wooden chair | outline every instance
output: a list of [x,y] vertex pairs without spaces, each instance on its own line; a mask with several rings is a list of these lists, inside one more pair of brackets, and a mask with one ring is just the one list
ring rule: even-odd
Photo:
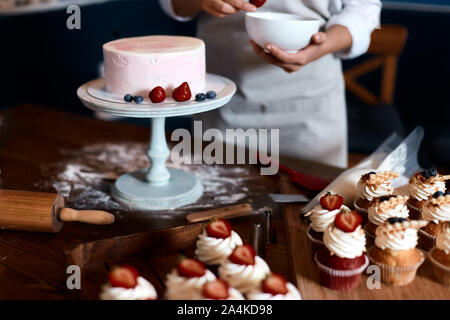
[[[393,104],[398,59],[403,50],[408,34],[407,28],[399,25],[382,25],[380,29],[375,30],[372,34],[371,44],[368,50],[368,54],[374,56],[369,59],[344,71],[344,76],[347,90],[369,105],[388,104]],[[381,89],[378,97],[356,81],[359,77],[375,70],[381,67],[382,69]]]

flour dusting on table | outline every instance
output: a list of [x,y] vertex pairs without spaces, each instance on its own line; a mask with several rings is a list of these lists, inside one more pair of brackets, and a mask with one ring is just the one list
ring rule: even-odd
[[[149,161],[145,153],[147,148],[147,144],[130,142],[122,143],[105,143],[90,145],[78,150],[63,150],[62,153],[68,158],[64,161],[54,164],[43,171],[50,178],[41,187],[52,187],[58,192],[64,195],[69,204],[78,209],[128,210],[126,206],[118,203],[111,198],[110,191],[115,179],[124,173],[148,167]],[[181,169],[190,172],[200,179],[204,187],[204,194],[198,202],[179,209],[186,210],[207,208],[236,203],[248,197],[250,193],[248,183],[253,179],[258,179],[258,177],[252,176],[248,167],[239,166],[209,165],[187,165],[168,162],[167,166]],[[251,191],[253,195],[258,194],[257,188]]]

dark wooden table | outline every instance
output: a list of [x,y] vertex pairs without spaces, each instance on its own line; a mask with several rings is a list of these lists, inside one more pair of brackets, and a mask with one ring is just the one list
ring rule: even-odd
[[[1,114],[2,125],[0,147],[1,188],[22,190],[55,192],[54,181],[62,162],[76,159],[82,162],[86,146],[99,145],[103,143],[137,143],[143,146],[148,142],[148,128],[121,122],[107,122],[30,105],[24,105],[6,111]],[[78,297],[77,293],[66,288],[66,263],[63,250],[86,242],[185,224],[185,214],[201,209],[194,206],[168,213],[154,214],[113,207],[100,203],[95,209],[109,209],[117,217],[114,225],[104,227],[85,225],[77,223],[66,223],[59,234],[45,234],[11,231],[0,231],[0,299],[72,299]],[[259,168],[255,166],[246,166],[247,177],[240,188],[246,192],[238,198],[238,202],[251,202],[253,207],[264,206],[265,194],[278,190],[278,177],[259,176]],[[273,222],[279,238],[277,244],[268,247],[267,252],[272,270],[289,276],[287,251],[285,243],[283,223],[279,216]],[[199,201],[199,204],[219,206],[221,197],[207,192]],[[68,201],[71,206],[81,208],[88,206],[82,194],[70,194]],[[101,187],[106,188],[111,185],[111,181]],[[231,194],[237,190],[228,190]],[[227,179],[234,179],[231,174]],[[305,163],[307,169],[310,165]]]

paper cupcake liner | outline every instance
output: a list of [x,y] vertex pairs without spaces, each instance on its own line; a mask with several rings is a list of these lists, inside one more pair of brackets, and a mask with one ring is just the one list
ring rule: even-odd
[[446,266],[441,263],[433,258],[432,254],[435,249],[436,251],[436,248],[434,248],[430,251],[429,258],[432,263],[434,274],[437,280],[441,283],[447,286],[450,286],[450,266]]
[[362,223],[361,223],[364,227],[368,221],[368,210],[359,206],[358,207],[357,200],[355,200],[353,204],[354,207],[356,211],[360,214],[362,218]]
[[375,241],[375,235],[374,235],[368,231],[368,226],[367,223],[364,227],[364,230],[366,234],[366,247],[370,247],[370,246],[374,245]]
[[409,210],[409,216],[408,216],[410,220],[420,220],[421,218],[421,213],[420,209],[407,202],[407,206]]
[[366,255],[364,255],[365,260],[364,264],[360,267],[356,269],[350,270],[339,270],[330,268],[322,264],[318,259],[318,255],[316,252],[314,259],[319,269],[320,284],[334,290],[348,290],[356,287],[359,285],[362,272],[365,270],[369,263],[369,261]]
[[324,248],[325,248],[323,241],[316,239],[315,238],[311,236],[310,232],[312,229],[311,225],[310,227],[309,225],[306,231],[307,236],[310,241],[311,249],[312,253],[312,257],[314,257],[315,253]]
[[434,247],[435,247],[436,240],[436,236],[431,235],[426,232],[422,229],[419,229],[418,233],[419,237],[419,241],[418,242],[420,247],[424,250],[429,251]]
[[406,285],[412,282],[416,275],[418,268],[422,265],[425,260],[424,254],[420,251],[422,258],[419,262],[414,265],[408,267],[404,267],[392,266],[378,262],[371,257],[370,253],[374,247],[371,247],[368,252],[368,256],[371,264],[375,265],[379,267],[381,272],[381,281],[387,284],[401,286]]

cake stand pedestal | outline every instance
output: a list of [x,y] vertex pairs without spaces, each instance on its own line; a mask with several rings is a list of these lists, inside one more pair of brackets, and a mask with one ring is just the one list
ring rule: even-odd
[[92,110],[123,117],[151,118],[151,136],[149,148],[146,152],[151,164],[149,168],[136,171],[122,175],[116,181],[112,190],[112,195],[114,199],[133,208],[145,210],[161,210],[177,208],[197,201],[203,193],[203,187],[200,181],[190,173],[183,171],[166,167],[166,162],[170,154],[165,135],[165,117],[188,115],[204,112],[218,108],[228,103],[236,91],[236,86],[232,81],[220,76],[208,74],[206,78],[206,87],[205,92],[211,90],[216,91],[217,95],[216,99],[199,102],[194,101],[178,102],[168,99],[164,103],[156,104],[151,103],[146,96],[143,104],[128,103],[124,102],[122,97],[108,93],[105,88],[105,79],[98,79],[88,82],[77,89],[78,96],[84,105]]

